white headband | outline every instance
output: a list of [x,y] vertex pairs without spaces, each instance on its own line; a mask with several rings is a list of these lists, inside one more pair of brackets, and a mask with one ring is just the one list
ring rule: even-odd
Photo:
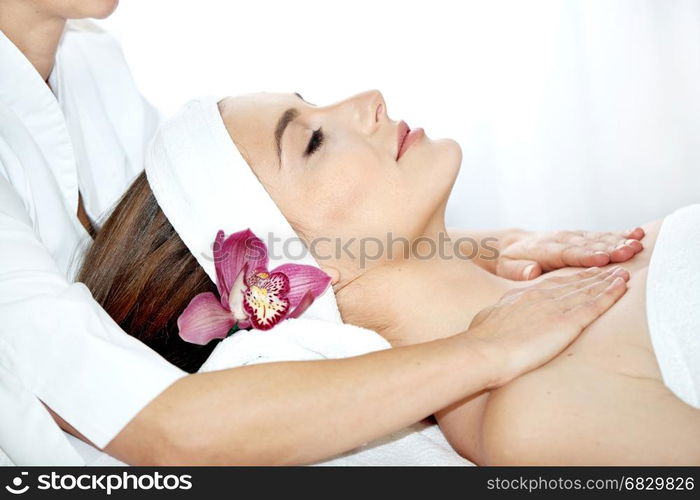
[[[222,229],[227,235],[249,228],[267,244],[270,233],[280,242],[297,240],[290,248],[295,258],[282,256],[282,245],[278,243],[274,249],[270,248],[270,269],[288,262],[318,266],[314,258],[306,251],[302,259],[300,239],[248,165],[231,139],[219,111],[216,98],[204,97],[189,102],[171,118],[162,124],[148,148],[145,161],[145,172],[152,191],[161,209],[182,240],[212,281],[217,281],[212,252],[212,246],[217,232]],[[303,315],[307,318],[341,321],[332,288],[330,286]]]

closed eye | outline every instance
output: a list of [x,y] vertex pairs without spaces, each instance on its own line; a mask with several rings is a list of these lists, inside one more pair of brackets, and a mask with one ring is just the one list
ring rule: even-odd
[[304,157],[308,157],[313,154],[320,148],[324,141],[324,136],[323,132],[321,128],[313,131],[312,135],[304,153]]

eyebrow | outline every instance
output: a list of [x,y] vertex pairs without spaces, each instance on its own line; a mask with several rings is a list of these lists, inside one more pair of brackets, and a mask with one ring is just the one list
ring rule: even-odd
[[285,131],[288,126],[299,114],[298,110],[294,108],[290,108],[285,111],[280,118],[277,123],[275,130],[275,139],[278,157],[281,165],[281,143],[283,135]]

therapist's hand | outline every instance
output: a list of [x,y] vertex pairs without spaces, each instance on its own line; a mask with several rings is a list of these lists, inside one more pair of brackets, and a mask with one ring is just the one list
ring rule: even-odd
[[534,285],[513,290],[504,295],[499,302],[483,310],[476,315],[465,333],[475,344],[475,348],[485,356],[489,364],[498,367],[497,379],[493,381],[492,388],[498,387],[521,375],[550,361],[572,343],[586,327],[611,307],[626,291],[629,272],[617,266],[604,271],[594,268],[570,275],[547,278]]
[[643,228],[637,227],[625,232],[606,232],[562,231],[551,233],[543,233],[520,231],[513,231],[502,239],[498,259],[495,266],[495,273],[502,277],[513,280],[527,280],[535,278],[545,272],[566,267],[581,267],[604,266],[611,263],[619,263],[629,260],[644,248],[640,241],[645,235]]

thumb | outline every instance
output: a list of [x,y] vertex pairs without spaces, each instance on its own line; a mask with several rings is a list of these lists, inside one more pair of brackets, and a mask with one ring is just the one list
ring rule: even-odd
[[536,278],[542,274],[542,268],[537,262],[529,260],[519,259],[513,259],[505,257],[499,259],[496,270],[496,274],[501,277],[517,281],[524,281]]

